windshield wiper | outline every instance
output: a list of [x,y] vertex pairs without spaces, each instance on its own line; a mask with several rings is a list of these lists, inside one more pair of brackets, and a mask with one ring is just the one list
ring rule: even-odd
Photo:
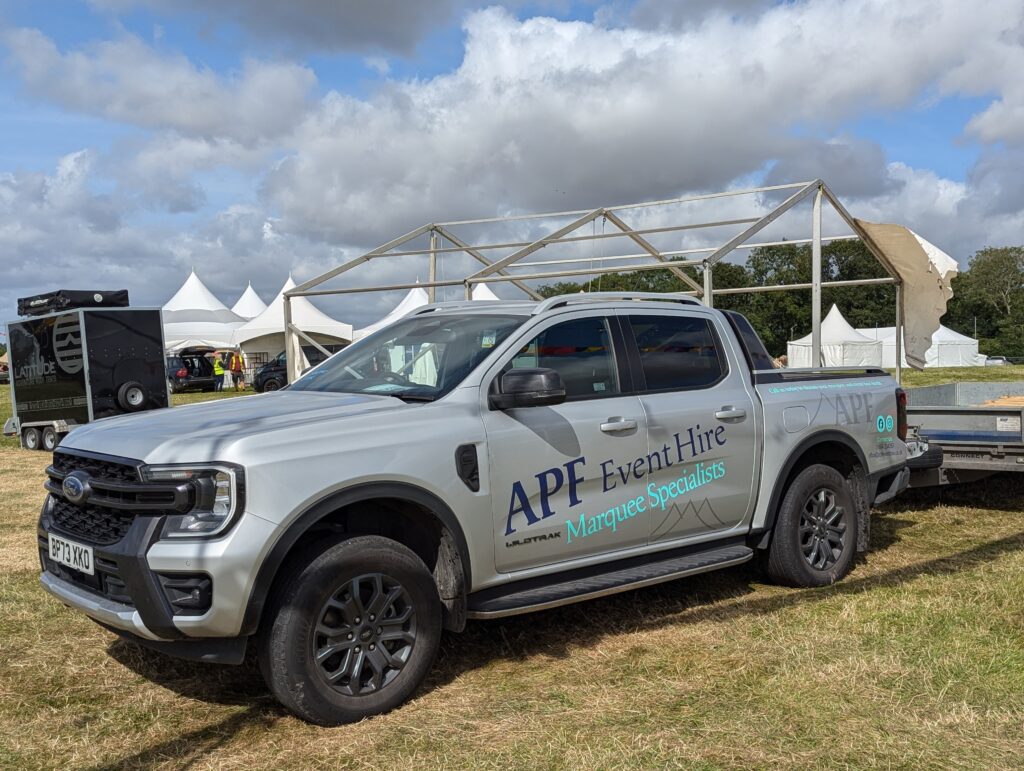
[[405,401],[428,402],[435,401],[437,397],[429,395],[408,394],[398,393],[388,393],[383,395],[391,396]]

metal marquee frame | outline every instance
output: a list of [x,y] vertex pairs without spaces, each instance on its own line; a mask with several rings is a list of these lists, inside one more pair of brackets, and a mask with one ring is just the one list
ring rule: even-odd
[[[650,270],[669,270],[692,289],[682,293],[697,296],[710,308],[716,295],[810,289],[812,297],[812,367],[821,365],[821,292],[823,287],[892,284],[896,285],[896,312],[897,380],[901,379],[903,286],[896,268],[820,178],[811,181],[584,210],[508,216],[425,224],[293,288],[284,295],[285,342],[289,383],[300,375],[300,339],[328,353],[292,322],[291,298],[409,289],[416,287],[427,289],[431,303],[436,300],[436,288],[463,285],[466,299],[471,299],[474,285],[501,282],[513,284],[533,299],[542,299],[528,281]],[[812,281],[808,283],[713,289],[714,266],[734,250],[776,245],[809,243],[812,247]],[[660,206],[779,192],[794,191],[771,210],[751,217],[634,229],[622,218],[626,212]],[[355,288],[324,289],[316,287],[373,259],[407,256],[429,256],[429,276],[427,282],[403,283]],[[824,242],[859,238],[887,272],[889,277],[823,282],[821,276],[821,247]],[[452,227],[571,218],[570,222],[535,240],[470,244],[452,232]],[[603,239],[626,239],[641,252],[596,257],[527,262],[521,260],[551,245],[595,241]],[[645,235],[729,226],[747,226],[718,246],[672,250],[655,249]],[[750,242],[751,238],[798,204],[813,197],[810,238],[771,242]],[[466,254],[482,266],[475,272],[457,279],[437,279],[438,256],[450,253]],[[822,237],[822,205],[826,200],[854,234]],[[573,235],[576,230],[601,218],[614,226],[613,232]],[[397,250],[401,246],[429,234],[429,247]],[[690,266],[702,269],[703,283],[697,282],[680,268]],[[553,270],[535,271],[539,266],[570,266]],[[495,260],[485,255],[494,251],[507,253]],[[592,265],[627,260],[635,261],[619,265]],[[514,272],[526,267],[527,273]]]

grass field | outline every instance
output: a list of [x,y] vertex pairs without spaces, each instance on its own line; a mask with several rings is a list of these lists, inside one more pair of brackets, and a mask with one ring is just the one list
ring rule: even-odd
[[906,495],[873,515],[872,550],[843,583],[823,590],[788,590],[764,584],[756,568],[748,566],[529,616],[470,624],[465,634],[446,636],[436,670],[417,699],[389,715],[338,729],[313,729],[278,709],[252,666],[234,668],[185,663],[128,645],[47,596],[38,586],[34,531],[47,455],[0,446],[0,752],[0,767],[13,768],[562,768],[683,767],[1015,768],[1024,763],[1024,474],[977,485]]

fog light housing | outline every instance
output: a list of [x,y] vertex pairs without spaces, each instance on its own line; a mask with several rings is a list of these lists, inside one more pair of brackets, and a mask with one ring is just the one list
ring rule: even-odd
[[172,609],[175,616],[201,615],[210,609],[212,602],[212,579],[209,575],[201,573],[194,574],[157,574],[165,597]]

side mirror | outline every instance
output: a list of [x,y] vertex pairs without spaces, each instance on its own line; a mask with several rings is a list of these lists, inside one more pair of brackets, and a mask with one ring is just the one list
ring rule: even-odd
[[300,374],[300,377],[303,376],[313,368],[313,366],[308,366],[303,369]]
[[491,394],[488,400],[492,409],[501,410],[518,407],[548,406],[562,403],[565,399],[565,388],[559,373],[553,369],[543,368],[510,369],[501,376],[499,386],[500,392]]

